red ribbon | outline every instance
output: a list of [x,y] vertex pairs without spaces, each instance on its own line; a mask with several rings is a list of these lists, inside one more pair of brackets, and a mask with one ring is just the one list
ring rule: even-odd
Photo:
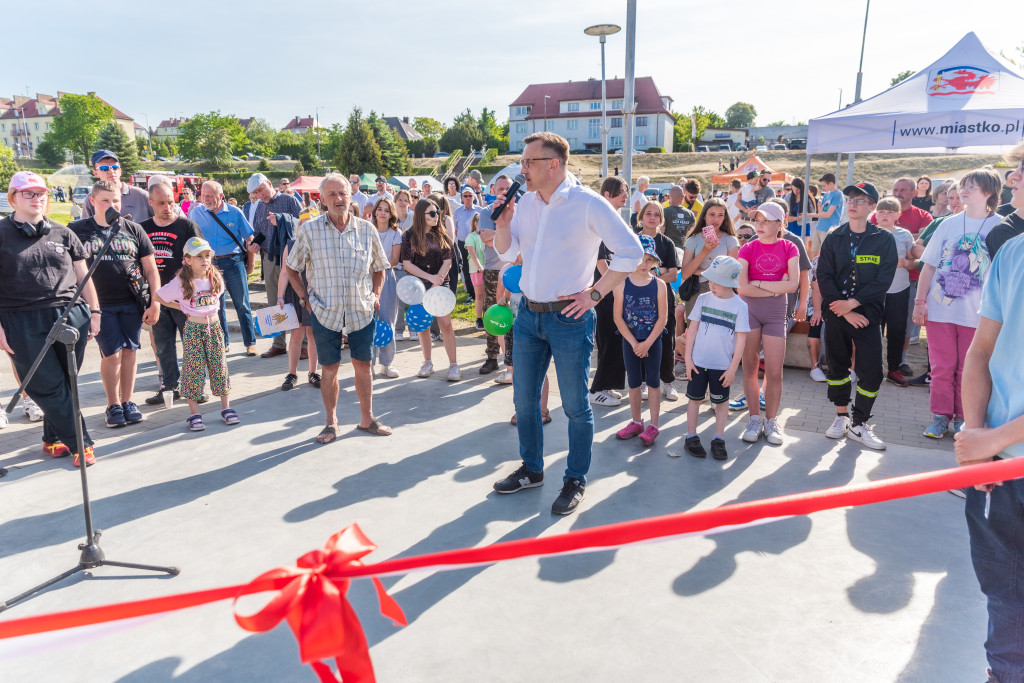
[[[269,631],[286,619],[299,644],[301,662],[310,664],[322,682],[362,683],[375,681],[366,638],[356,613],[345,598],[351,579],[341,577],[339,573],[363,566],[361,559],[377,548],[363,533],[356,523],[330,537],[322,550],[314,550],[299,558],[296,566],[281,567],[262,574],[235,596],[235,619],[242,628],[255,632]],[[270,581],[279,584],[282,579],[288,581],[262,610],[251,616],[240,615],[237,608],[238,597],[254,592],[253,588]],[[378,578],[372,577],[383,614],[402,627],[408,623],[398,603],[387,594]],[[323,661],[331,658],[335,660],[340,676],[339,680]]]

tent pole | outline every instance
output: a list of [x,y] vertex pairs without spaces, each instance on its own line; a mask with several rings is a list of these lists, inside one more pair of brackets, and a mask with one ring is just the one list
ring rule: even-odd
[[835,173],[837,180],[840,174],[842,154],[841,152],[837,154],[837,162],[836,171]]
[[[808,213],[808,209],[810,194],[811,156],[808,152],[806,156],[804,180],[804,189],[802,193],[802,199],[801,222],[804,216]],[[808,227],[808,234],[804,236],[804,230],[802,221],[800,225],[800,232],[801,236],[806,242],[811,236],[809,231],[813,228]],[[802,305],[806,306],[806,302]],[[808,226],[811,224],[808,221]]]

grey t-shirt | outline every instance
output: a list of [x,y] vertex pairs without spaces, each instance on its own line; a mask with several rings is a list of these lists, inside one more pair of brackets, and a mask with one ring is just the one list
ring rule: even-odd
[[696,221],[696,217],[692,211],[682,206],[671,206],[664,208],[665,231],[665,235],[672,240],[677,247],[684,247],[685,236]]
[[[493,246],[485,243],[485,257],[484,270],[498,270],[502,267],[503,263]],[[479,228],[481,231],[486,230],[496,230],[495,224],[491,217],[492,207],[487,206],[479,209]]]
[[[718,245],[706,256],[699,266],[700,270],[706,270],[711,264],[716,257],[728,255],[729,250],[738,248],[739,245],[736,237],[728,234],[723,234]],[[705,240],[703,234],[699,233],[687,239],[684,244],[683,248],[692,252],[695,257],[701,253],[705,245]],[[706,278],[700,276],[700,282],[706,282]]]
[[[131,186],[126,183],[121,184],[121,208],[120,212],[123,217],[130,216],[132,221],[139,223],[153,217],[153,212],[149,202],[148,192],[137,187]],[[88,218],[94,215],[94,208],[88,197],[82,206],[82,218]]]
[[[800,272],[809,271],[811,266],[803,241],[798,237],[787,230],[783,230],[783,236],[797,247],[798,251],[798,267]],[[797,292],[787,294],[787,309],[789,317],[793,317],[796,309],[797,300],[799,296],[800,291],[798,286]],[[807,302],[804,302],[805,307]]]
[[[892,234],[896,243],[898,258],[905,259],[912,250],[914,245],[915,238],[910,232],[903,228],[895,227]],[[907,289],[910,285],[910,280],[909,271],[904,267],[898,267],[895,272],[891,287],[887,290],[887,294],[897,293]]]
[[758,205],[759,205],[777,196],[775,190],[769,186],[764,186],[766,187],[755,190],[755,199]]

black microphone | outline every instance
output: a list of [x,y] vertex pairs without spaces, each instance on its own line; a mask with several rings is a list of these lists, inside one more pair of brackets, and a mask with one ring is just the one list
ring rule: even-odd
[[116,233],[120,228],[120,222],[121,216],[120,212],[112,206],[105,211],[105,219],[112,233]]
[[495,222],[500,216],[509,202],[514,201],[517,192],[526,180],[522,174],[519,174],[514,177],[513,183],[506,194],[506,199],[501,205],[492,210],[491,219]]

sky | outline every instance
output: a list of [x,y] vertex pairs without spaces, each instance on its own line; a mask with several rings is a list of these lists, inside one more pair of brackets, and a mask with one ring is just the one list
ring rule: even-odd
[[[0,96],[94,92],[144,125],[155,127],[162,119],[215,110],[240,117],[261,116],[280,129],[293,117],[319,114],[320,124],[344,123],[354,106],[388,116],[429,116],[449,125],[461,110],[494,109],[500,122],[508,119],[508,106],[528,84],[600,78],[599,40],[582,32],[595,23],[615,23],[624,29],[607,40],[607,77],[625,75],[626,0],[546,1],[532,0],[497,4],[453,2],[367,2],[304,0],[281,3],[227,0],[154,4],[109,0],[101,4],[50,0],[38,25],[44,36],[22,30],[5,33],[5,54],[29,54],[31,68],[13,76],[9,67],[0,72]],[[686,112],[698,104],[722,114],[735,101],[751,102],[758,111],[757,123],[807,121],[853,101],[864,20],[864,0],[772,3],[737,0],[727,3],[637,0],[636,76],[652,76],[662,95],[673,97],[675,111]],[[939,0],[876,0],[871,4],[863,68],[863,99],[883,91],[898,72],[925,68],[971,30],[993,51],[1013,54],[1024,41],[1019,30],[1023,9],[1007,0],[973,0],[966,5]]]

